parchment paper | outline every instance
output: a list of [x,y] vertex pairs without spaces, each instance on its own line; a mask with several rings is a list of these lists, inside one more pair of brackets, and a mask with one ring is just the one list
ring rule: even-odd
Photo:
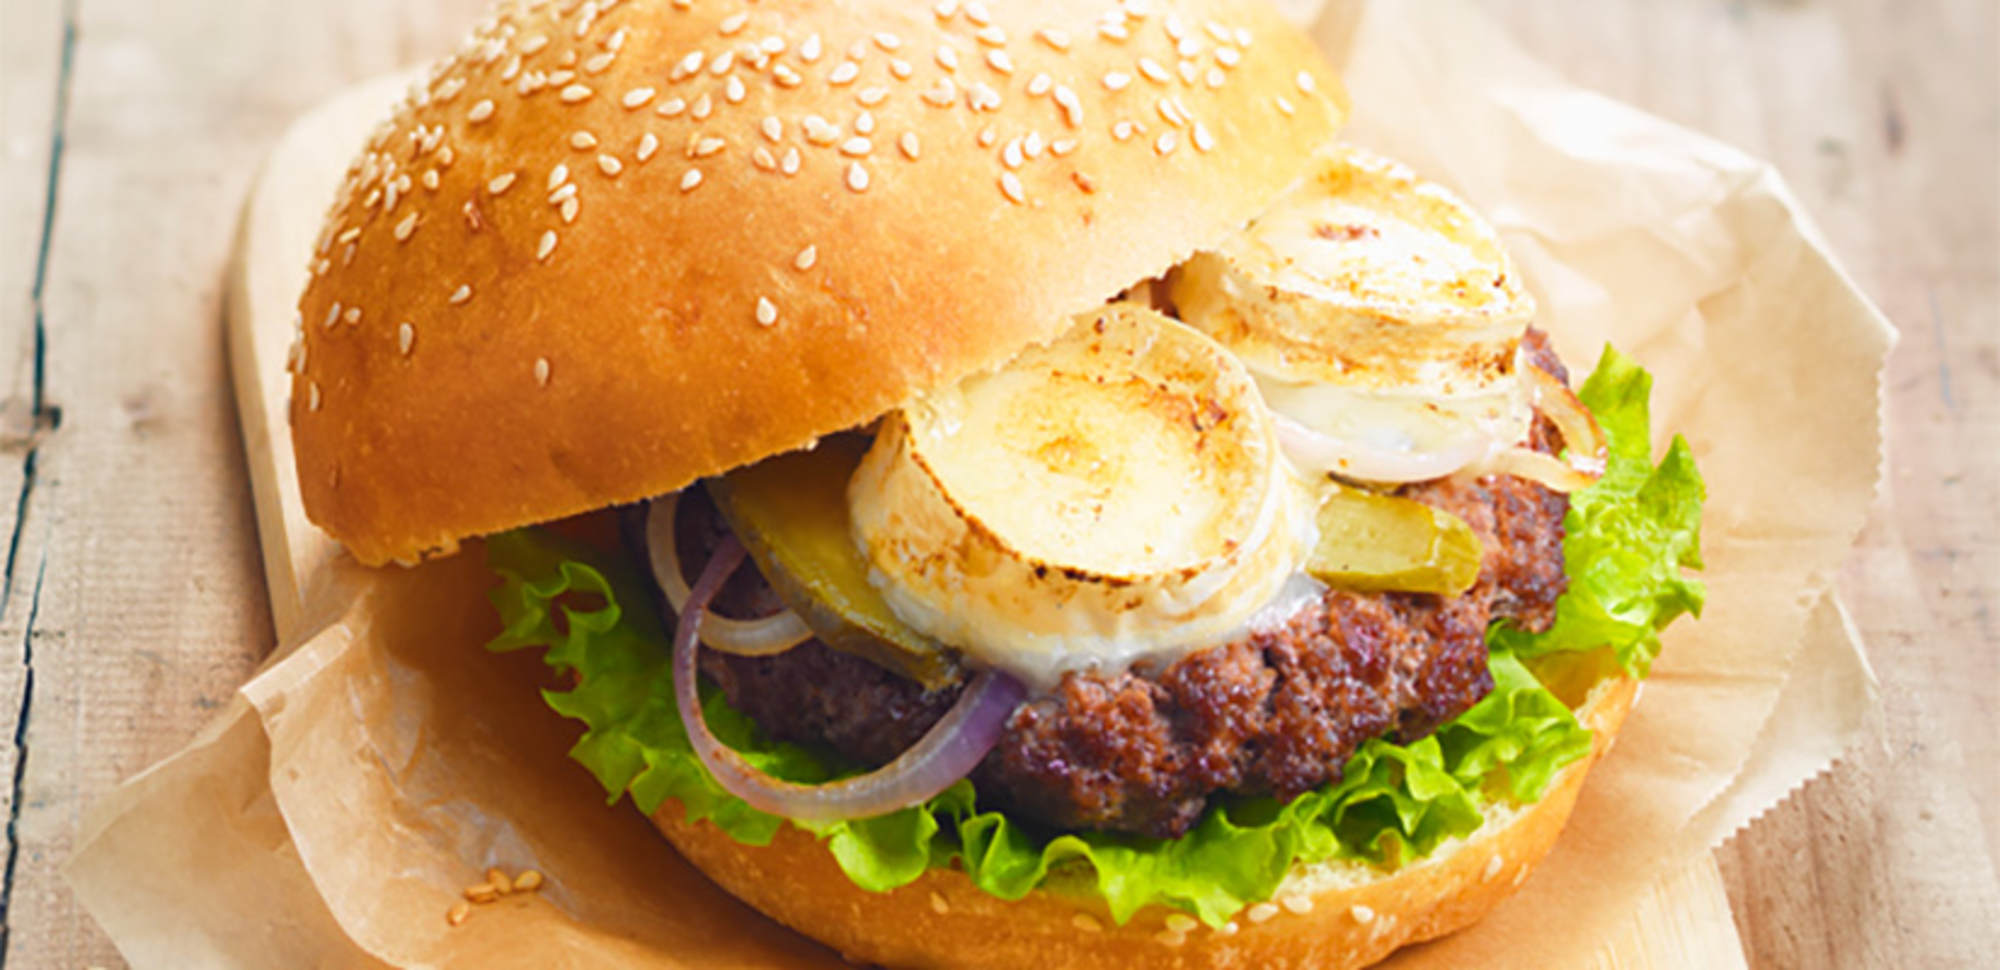
[[[1655,429],[1689,437],[1710,487],[1705,550],[1712,598],[1702,622],[1678,624],[1615,751],[1592,775],[1568,834],[1523,893],[1470,932],[1400,955],[1399,965],[1569,966],[1588,961],[1656,879],[1705,851],[1829,763],[1855,736],[1873,697],[1873,679],[1828,585],[1861,525],[1880,472],[1879,374],[1894,332],[1842,274],[1781,180],[1763,162],[1565,83],[1517,52],[1477,11],[1450,0],[1380,0],[1337,5],[1318,21],[1317,36],[1345,73],[1357,110],[1348,138],[1398,157],[1466,194],[1506,235],[1566,359],[1584,369],[1610,339],[1656,374]],[[67,871],[77,893],[135,966],[838,966],[834,955],[759,919],[689,870],[628,806],[607,811],[592,779],[562,754],[577,733],[533,696],[545,676],[534,656],[495,658],[479,649],[494,627],[482,593],[491,581],[476,543],[457,558],[411,570],[366,571],[340,558],[309,574],[301,621],[218,721],[180,753],[117,789],[91,813]],[[546,872],[548,889],[477,909],[465,927],[448,928],[443,914],[490,865]]]

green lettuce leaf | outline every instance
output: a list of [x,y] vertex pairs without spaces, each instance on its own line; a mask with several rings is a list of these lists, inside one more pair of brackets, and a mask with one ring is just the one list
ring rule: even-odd
[[1505,624],[1489,639],[1523,657],[1614,646],[1621,667],[1643,678],[1661,647],[1657,632],[1684,613],[1700,614],[1706,588],[1682,569],[1700,569],[1700,526],[1705,490],[1687,442],[1677,435],[1657,467],[1650,462],[1650,376],[1632,360],[1607,346],[1595,370],[1577,394],[1596,417],[1609,442],[1606,473],[1597,484],[1574,495],[1565,522],[1564,555],[1570,586],[1557,605],[1555,623],[1538,635]]
[[[1341,782],[1280,804],[1268,797],[1224,799],[1189,835],[1175,841],[1099,833],[1053,835],[980,805],[973,784],[963,780],[926,803],[875,819],[793,824],[752,808],[714,783],[691,749],[674,707],[669,642],[642,579],[617,556],[536,529],[488,539],[488,560],[504,582],[492,595],[505,627],[491,649],[541,648],[550,667],[579,679],[574,690],[544,692],[550,706],[586,726],[571,755],[597,778],[614,802],[626,793],[647,814],[675,798],[691,821],[707,819],[744,844],[766,845],[781,825],[796,824],[820,837],[848,877],[866,890],[883,891],[910,883],[930,867],[957,864],[983,892],[1017,900],[1053,877],[1095,887],[1120,923],[1150,904],[1178,908],[1218,926],[1251,904],[1269,899],[1294,864],[1347,858],[1387,866],[1418,858],[1480,827],[1487,803],[1538,799],[1561,769],[1589,752],[1590,735],[1519,657],[1616,644],[1622,661],[1642,667],[1657,649],[1656,628],[1680,612],[1699,611],[1701,587],[1680,577],[1675,564],[1698,565],[1699,481],[1680,441],[1657,471],[1645,460],[1647,376],[1623,358],[1609,353],[1582,393],[1613,440],[1612,460],[1604,481],[1574,500],[1565,548],[1574,577],[1550,633],[1531,638],[1497,625],[1489,634],[1495,690],[1431,737],[1404,747],[1380,739],[1365,743],[1347,763]],[[704,685],[702,707],[713,732],[767,773],[804,783],[842,777],[858,770],[831,753],[773,741]],[[1648,549],[1668,549],[1674,557],[1659,569],[1634,561]],[[1582,560],[1629,552],[1617,566],[1599,571]]]

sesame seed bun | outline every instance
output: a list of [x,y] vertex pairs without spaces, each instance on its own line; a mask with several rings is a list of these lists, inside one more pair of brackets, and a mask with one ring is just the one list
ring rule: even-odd
[[1308,40],[1264,5],[1218,0],[1161,0],[1121,18],[1114,3],[1031,0],[996,3],[801,0],[755,4],[661,0],[534,2],[508,3],[418,87],[357,160],[328,220],[302,302],[291,414],[307,513],[367,564],[451,550],[461,539],[645,498],[867,422],[920,392],[994,366],[1063,330],[1069,320],[1236,229],[1279,197],[1345,118],[1344,96]]
[[1402,946],[1437,938],[1471,925],[1513,894],[1555,843],[1572,810],[1588,770],[1607,751],[1637,692],[1637,682],[1613,675],[1596,683],[1577,710],[1578,719],[1595,733],[1591,755],[1563,769],[1542,799],[1531,805],[1490,807],[1485,824],[1466,839],[1449,842],[1423,860],[1391,870],[1339,863],[1294,869],[1272,902],[1251,907],[1221,930],[1197,924],[1189,916],[1155,907],[1143,910],[1122,926],[1114,924],[1101,900],[1041,888],[1019,901],[1007,902],[979,891],[959,870],[931,869],[910,885],[885,893],[868,893],[847,880],[823,843],[801,830],[786,825],[765,848],[740,844],[707,822],[688,824],[678,803],[667,803],[651,819],[682,854],[722,887],[772,917],[838,950],[852,962],[901,968],[946,967],[975,970],[1131,967],[1347,970],[1378,962]]

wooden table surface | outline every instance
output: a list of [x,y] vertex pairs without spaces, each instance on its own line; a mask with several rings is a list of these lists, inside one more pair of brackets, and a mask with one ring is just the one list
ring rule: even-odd
[[[348,84],[425,58],[453,40],[486,0],[0,0],[0,64],[5,141],[0,173],[0,530],[8,536],[0,610],[0,802],[7,814],[1,962],[26,967],[119,966],[116,953],[58,875],[86,806],[114,784],[185,744],[254,666],[273,641],[221,329],[223,271],[238,210],[260,157],[299,110]],[[1883,496],[1840,585],[1882,681],[1883,710],[1857,751],[1718,852],[1750,960],[1757,967],[1973,967],[2000,963],[2000,553],[2000,25],[1993,0],[1484,0],[1520,42],[1574,79],[1775,160],[1862,286],[1903,330],[1886,382],[1891,465]]]

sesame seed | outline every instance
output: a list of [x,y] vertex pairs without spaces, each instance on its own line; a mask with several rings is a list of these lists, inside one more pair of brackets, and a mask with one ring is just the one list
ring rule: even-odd
[[706,58],[705,52],[697,50],[686,55],[672,70],[669,75],[670,81],[679,82],[699,72],[705,64]]
[[1060,138],[1050,142],[1049,150],[1055,157],[1064,157],[1075,151],[1079,146],[1079,142],[1071,138]]
[[853,137],[842,143],[839,150],[844,154],[855,157],[864,157],[872,152],[872,143],[867,137]]
[[701,137],[693,143],[689,151],[690,157],[699,158],[709,157],[722,151],[727,147],[726,139],[718,137]]
[[1314,91],[1316,87],[1316,80],[1310,72],[1301,69],[1296,76],[1296,84],[1302,92],[1310,93]]
[[703,175],[699,169],[690,168],[684,174],[679,183],[680,189],[683,193],[690,192],[699,186],[703,180]]
[[342,308],[341,304],[337,302],[333,304],[323,322],[323,327],[329,329],[333,327],[339,320]]
[[919,159],[921,152],[921,147],[918,137],[915,132],[905,132],[899,139],[899,148],[905,157],[913,161]]
[[342,318],[344,322],[350,325],[354,325],[359,323],[362,317],[362,312],[360,308],[356,307],[351,307],[347,309]]
[[990,23],[992,17],[986,6],[978,0],[972,0],[964,5],[964,9],[967,19],[978,25],[984,26]]
[[1083,108],[1079,98],[1071,88],[1059,84],[1054,90],[1053,95],[1054,100],[1062,109],[1067,123],[1073,127],[1080,127],[1083,121]]
[[1068,51],[1072,42],[1070,35],[1065,32],[1051,28],[1046,28],[1038,32],[1037,37],[1054,50],[1061,51]]
[[949,78],[941,78],[936,86],[927,90],[920,96],[922,100],[936,107],[943,108],[951,107],[956,101],[956,89]]
[[1142,57],[1137,62],[1140,73],[1156,83],[1163,84],[1169,83],[1173,76],[1161,65],[1150,57]]
[[570,84],[562,90],[560,97],[564,103],[573,104],[587,100],[595,94],[592,89],[585,85],[579,84]]
[[521,54],[531,56],[545,48],[550,41],[546,36],[538,35],[531,35],[522,42],[519,47]]
[[394,227],[394,237],[399,242],[407,241],[413,233],[417,225],[419,215],[413,211]]
[[858,193],[867,191],[870,183],[869,171],[858,161],[850,164],[846,177],[846,184],[853,191]]
[[656,109],[656,113],[665,117],[676,117],[687,109],[687,103],[683,98],[675,97],[661,103]]
[[1014,70],[1014,65],[1011,59],[1003,49],[994,49],[987,51],[985,60],[993,70],[1003,74],[1011,74]]
[[703,93],[697,97],[690,110],[690,116],[696,120],[704,120],[711,114],[713,106],[709,93]]
[[892,58],[890,62],[890,73],[899,80],[907,80],[914,74],[914,67],[909,61],[898,58]]
[[310,382],[308,385],[308,405],[309,411],[317,412],[321,406],[321,392],[317,382]]
[[1195,84],[1199,74],[1199,66],[1192,60],[1181,60],[1178,65],[1178,73],[1184,84],[1191,86]]
[[547,358],[538,358],[535,362],[533,368],[534,376],[538,385],[544,387],[548,385],[551,375],[551,364]]
[[895,34],[887,32],[878,32],[873,37],[874,44],[886,52],[895,52],[903,46],[903,41]]
[[1199,41],[1192,38],[1181,40],[1175,48],[1177,54],[1184,59],[1197,58],[1201,53],[1203,48]]
[[761,132],[766,139],[774,143],[780,142],[783,135],[783,123],[777,116],[766,116],[760,124]]
[[608,52],[594,56],[584,64],[584,71],[588,74],[598,74],[609,68],[616,58],[615,54]]
[[342,231],[336,241],[338,244],[348,244],[358,239],[361,234],[361,229],[358,227],[351,227]]
[[545,879],[538,870],[529,869],[516,876],[513,881],[513,887],[516,892],[525,893],[538,891],[544,884]]
[[1204,79],[1208,87],[1213,90],[1218,90],[1223,86],[1226,81],[1226,74],[1219,68],[1211,68]]
[[743,11],[725,18],[718,26],[719,33],[724,36],[731,36],[741,31],[747,23],[748,17],[748,11]]
[[[548,84],[558,87],[566,86],[576,78],[576,72],[572,70],[558,70],[548,74],[546,78]],[[574,62],[574,52],[567,52],[565,56],[567,62]]]
[[603,42],[603,46],[609,51],[616,52],[621,50],[628,36],[628,29],[621,27]]
[[1010,169],[1018,169],[1025,161],[1021,137],[1016,137],[1008,142],[1002,153],[1003,163]]
[[948,71],[957,71],[960,63],[956,49],[947,45],[938,48],[934,56],[936,63],[942,68]]
[[1364,925],[1370,923],[1375,919],[1376,913],[1372,908],[1361,904],[1354,904],[1349,911],[1356,922]]
[[648,87],[630,89],[621,100],[623,107],[629,110],[635,110],[651,102],[656,95],[655,89]]
[[1303,894],[1291,894],[1280,900],[1281,907],[1294,914],[1302,915],[1313,910],[1313,902],[1311,898]]
[[725,88],[725,97],[731,104],[740,103],[747,97],[747,90],[743,82],[739,77],[732,75],[728,78]]
[[553,190],[569,180],[569,170],[566,164],[558,163],[551,171],[548,181],[548,188]]
[[1078,930],[1093,933],[1103,932],[1103,925],[1095,918],[1089,914],[1079,913],[1072,918],[1071,924]]
[[1260,902],[1250,907],[1247,914],[1250,921],[1254,924],[1261,924],[1275,917],[1279,911],[1278,907],[1268,902]]
[[569,183],[561,186],[549,195],[549,204],[558,206],[575,198],[579,191],[577,184]]
[[968,92],[968,106],[974,110],[996,111],[1001,107],[1002,101],[1001,95],[991,87],[982,82],[974,85]]
[[635,159],[638,163],[642,164],[649,160],[658,150],[660,143],[656,135],[649,132],[641,136],[635,152]]
[[1054,86],[1053,78],[1045,72],[1036,75],[1029,83],[1026,89],[1030,96],[1039,97],[1047,94]]
[[1192,141],[1198,151],[1206,153],[1212,150],[1214,146],[1214,137],[1204,123],[1197,122],[1193,128]]
[[1166,927],[1171,931],[1184,934],[1194,929],[1199,925],[1197,921],[1191,917],[1184,914],[1176,913],[1168,916],[1165,921]]
[[1275,98],[1275,103],[1281,113],[1287,116],[1291,116],[1295,114],[1295,109],[1292,103],[1285,97],[1279,96]]
[[1117,42],[1121,42],[1129,39],[1129,32],[1123,24],[1115,22],[1108,21],[1100,23],[1098,28],[1099,34],[1105,38]]
[[987,26],[976,32],[974,36],[982,44],[992,47],[1004,46],[1007,42],[1007,35],[1003,29],[995,26]]
[[570,139],[571,148],[579,151],[594,148],[599,144],[595,136],[588,132],[580,131],[573,134]]
[[1104,87],[1111,91],[1116,92],[1124,90],[1130,85],[1132,78],[1128,73],[1113,71],[1105,74],[1102,80]]
[[801,272],[809,270],[817,263],[817,248],[813,245],[808,245],[798,253],[793,262],[795,268]]
[[940,894],[934,892],[929,895],[929,902],[933,911],[941,915],[946,914],[950,911],[950,907],[948,903]]
[[469,122],[473,124],[479,124],[491,118],[495,111],[494,102],[489,99],[483,99],[473,105],[467,116]]
[[1490,881],[1499,874],[1504,864],[1503,857],[1497,854],[1490,859],[1483,872],[1482,881]]
[[1243,48],[1251,47],[1253,40],[1253,34],[1248,28],[1238,27],[1235,32],[1236,45]]
[[1512,880],[1513,885],[1517,887],[1524,883],[1528,876],[1530,871],[1526,865],[1517,870]]
[[809,64],[816,62],[822,56],[823,46],[819,34],[812,34],[801,45],[799,55],[802,61]]
[[786,65],[780,64],[773,69],[773,77],[781,87],[790,88],[796,87],[803,82],[803,77]]
[[598,158],[598,166],[601,172],[608,177],[617,177],[623,170],[623,163],[614,156],[607,154],[600,154]]
[[858,114],[854,123],[854,128],[857,133],[864,135],[869,135],[873,133],[877,124],[873,114],[865,109]]
[[859,65],[851,61],[844,61],[831,72],[828,78],[828,83],[835,86],[840,86],[853,82],[859,75]]
[[787,176],[796,175],[801,168],[802,156],[795,146],[787,150],[780,163],[780,170]]
[[1214,57],[1222,66],[1233,69],[1240,64],[1241,54],[1236,48],[1228,46],[1218,47],[1215,52]]
[[752,152],[752,162],[754,166],[764,171],[775,171],[777,167],[776,160],[767,147],[759,146]]
[[1170,130],[1163,133],[1156,139],[1154,147],[1157,153],[1163,156],[1171,155],[1178,146],[1178,137],[1175,131]]
[[421,184],[429,191],[436,191],[440,185],[440,177],[436,168],[425,172],[422,177]]
[[998,136],[996,131],[992,126],[988,126],[980,132],[977,138],[978,144],[982,147],[992,147],[997,141]]
[[444,146],[437,155],[437,164],[442,169],[449,169],[455,160],[455,153],[450,146]]
[[447,103],[463,90],[466,83],[464,77],[452,77],[439,86],[435,95],[435,100],[439,103]]
[[399,352],[406,357],[412,352],[415,336],[414,326],[408,322],[402,322],[398,328],[398,340]]
[[1003,193],[1009,200],[1017,204],[1026,204],[1025,191],[1018,177],[1012,171],[1002,172],[1000,179],[1000,186]]
[[1163,26],[1169,38],[1177,42],[1185,38],[1188,32],[1188,28],[1184,19],[1177,14],[1169,14],[1165,20]]
[[560,217],[565,224],[573,223],[580,209],[580,201],[576,198],[572,197],[564,200],[561,204],[559,209]]
[[1162,98],[1156,104],[1156,109],[1161,118],[1173,126],[1178,127],[1185,125],[1186,119],[1180,112],[1174,100],[1170,98]]
[[958,12],[958,5],[957,0],[940,0],[933,9],[935,15],[938,19],[947,21],[953,18]]
[[760,297],[757,302],[755,311],[757,322],[761,325],[768,327],[776,324],[778,317],[778,307],[767,298]]
[[857,99],[862,105],[872,107],[880,104],[887,99],[889,92],[888,88],[879,86],[863,89],[857,95]]

